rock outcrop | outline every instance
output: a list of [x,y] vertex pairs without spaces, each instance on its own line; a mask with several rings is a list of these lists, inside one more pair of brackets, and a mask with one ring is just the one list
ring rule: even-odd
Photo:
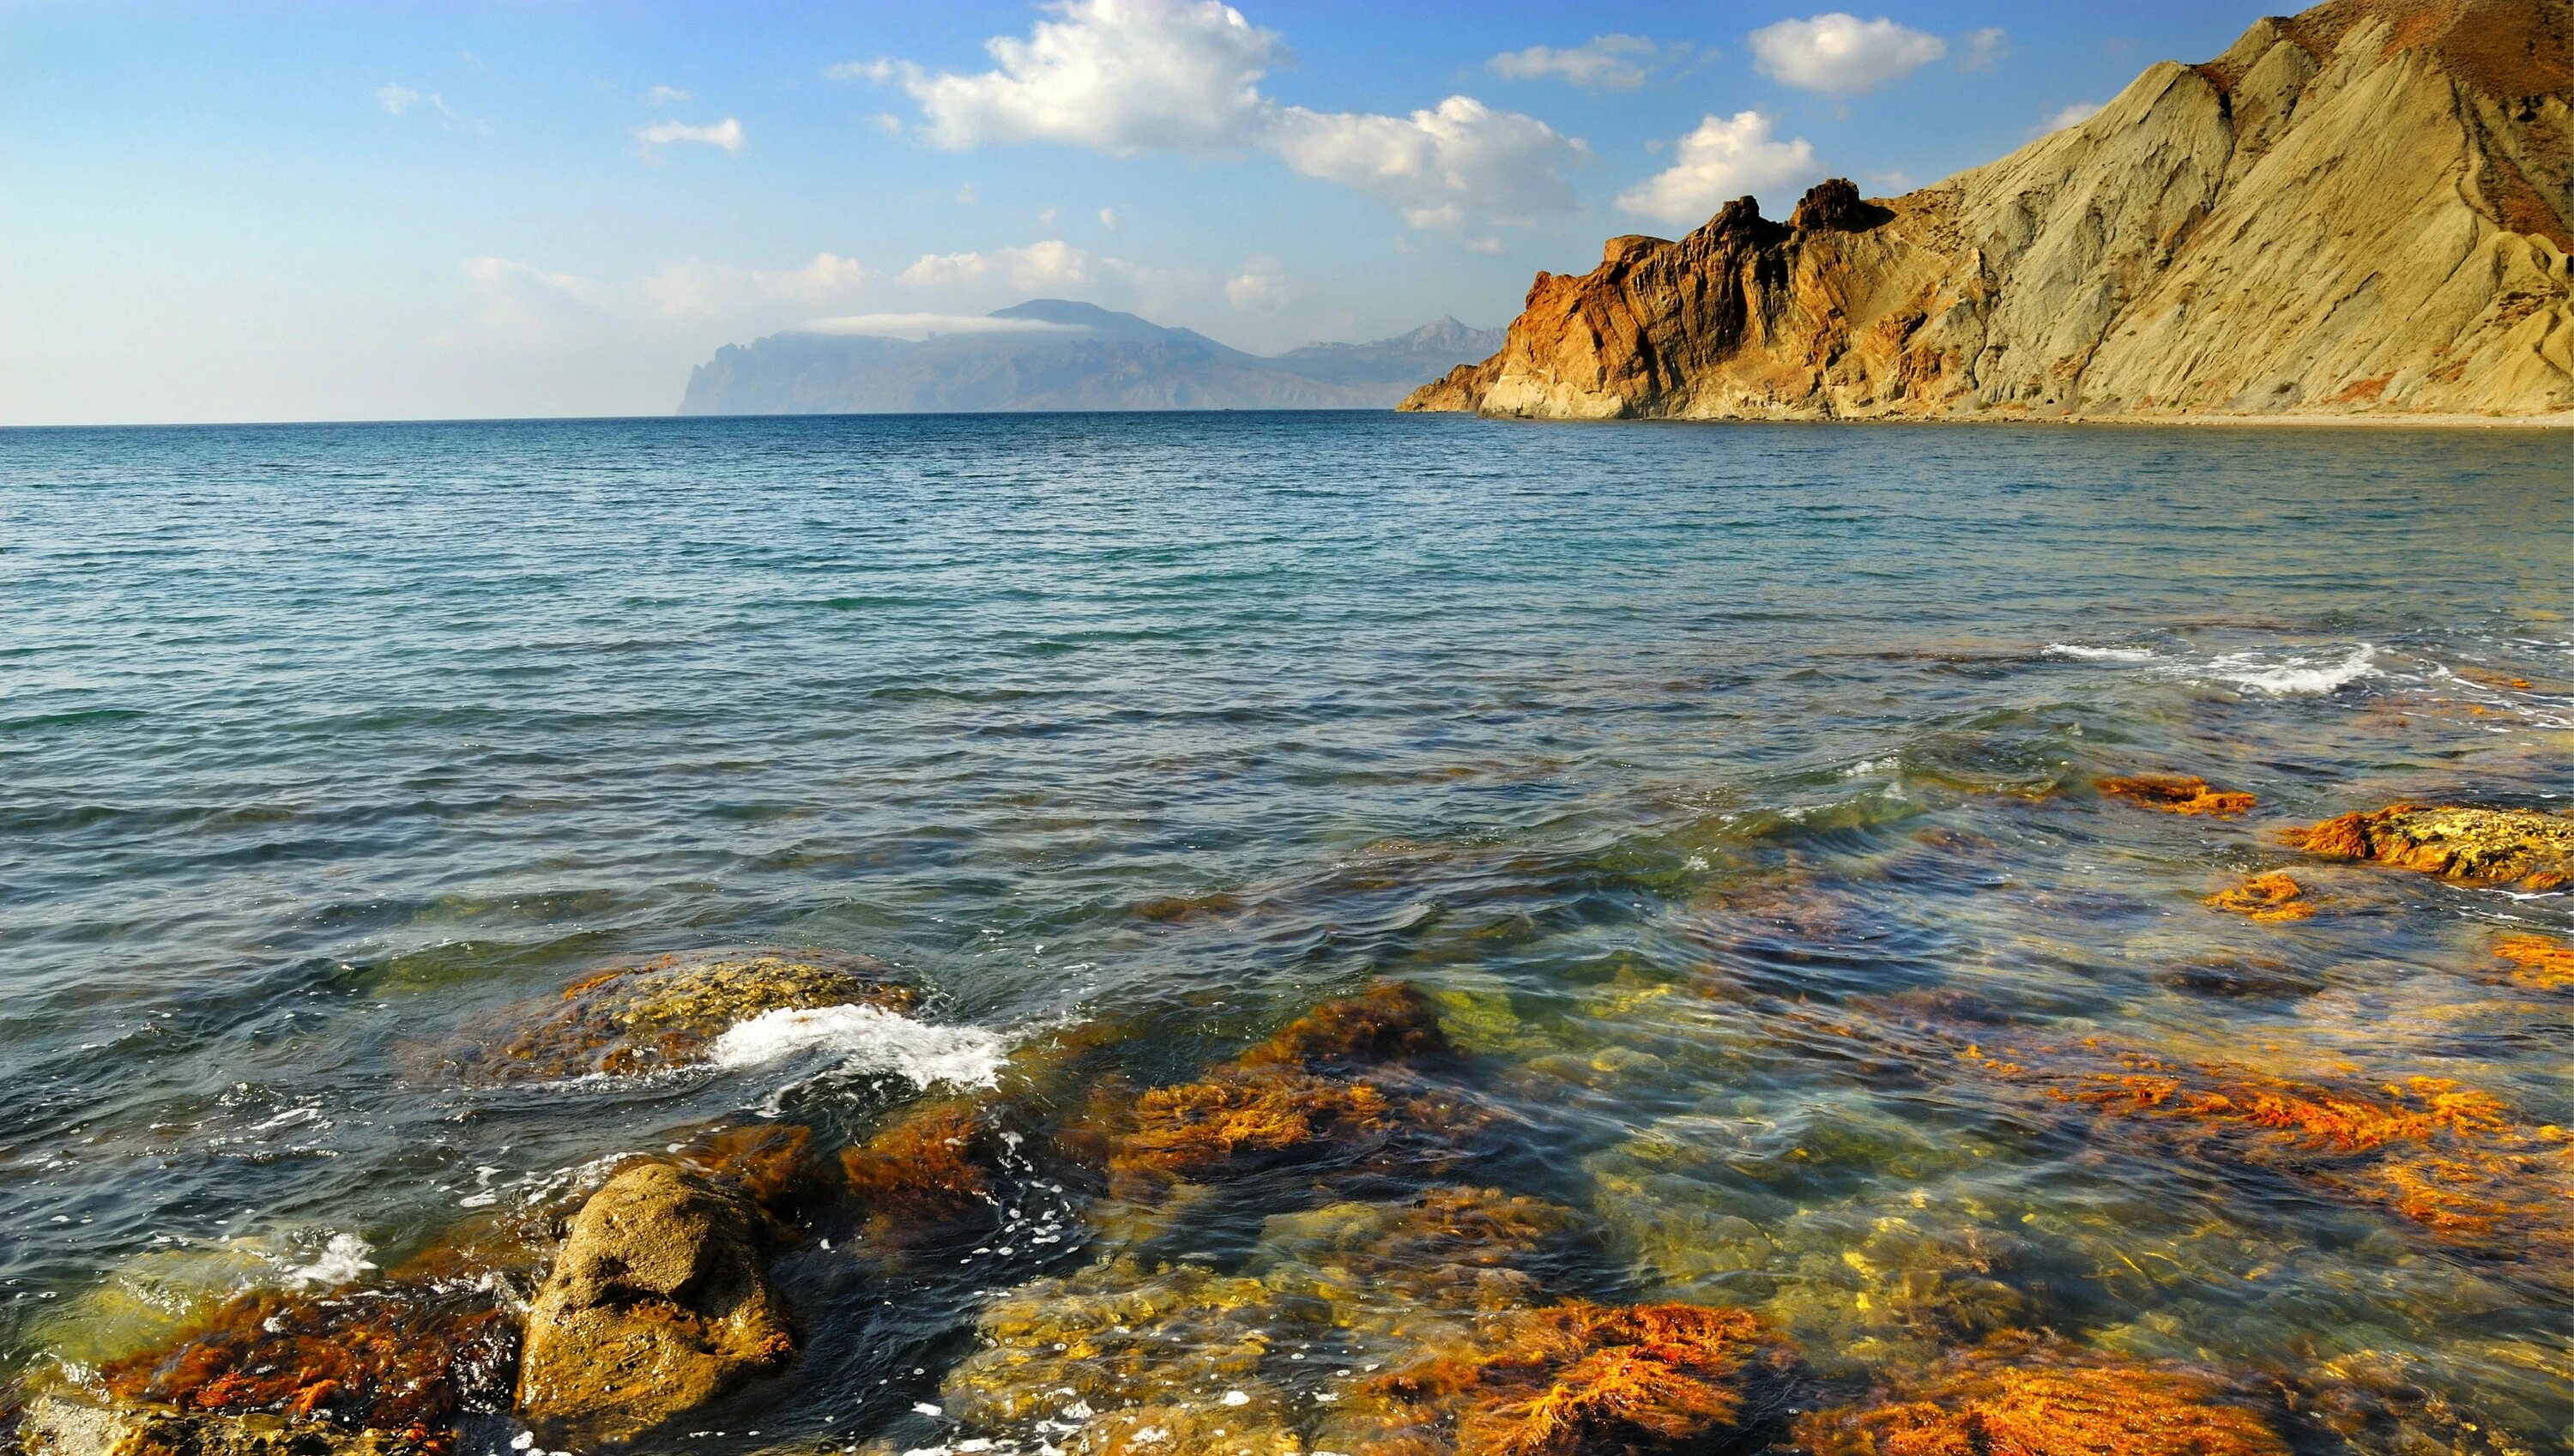
[[668,1165],[649,1162],[624,1170],[602,1187],[574,1219],[562,1253],[529,1310],[519,1386],[519,1411],[550,1434],[586,1443],[625,1441],[721,1396],[755,1375],[775,1369],[793,1353],[794,1342],[754,1242],[755,1213],[744,1201],[711,1181]]
[[2533,810],[2450,805],[2397,804],[2371,812],[2352,812],[2287,834],[2290,841],[2312,853],[2333,859],[2372,860],[2471,883],[2514,884],[2536,892],[2557,889],[2574,882],[2574,818]]
[[2096,115],[1987,165],[1902,197],[1868,203],[1847,180],[1816,187],[1783,225],[1739,199],[1683,240],[1617,237],[1587,276],[1539,275],[1500,353],[1416,391],[1401,408],[1547,418],[1797,419],[2253,417],[2287,415],[2547,416],[2574,411],[2574,316],[2567,254],[2574,244],[2574,9],[2563,0],[2332,0],[2294,17],[2259,20],[2220,58],[2198,66],[2156,63]]

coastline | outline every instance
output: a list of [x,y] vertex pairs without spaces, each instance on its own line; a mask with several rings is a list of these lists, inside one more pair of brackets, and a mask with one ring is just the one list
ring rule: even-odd
[[1477,411],[1397,410],[1406,414],[1451,414],[1496,421],[1556,424],[1954,426],[1975,427],[1996,425],[2131,428],[2186,427],[2239,427],[2349,429],[2355,428],[2538,431],[2574,429],[2574,410],[2540,416],[2491,417],[2429,414],[2344,415],[2335,414],[2119,416],[2010,414],[1991,412],[1963,415],[1843,417],[1835,416],[1630,416],[1594,417],[1487,414]]

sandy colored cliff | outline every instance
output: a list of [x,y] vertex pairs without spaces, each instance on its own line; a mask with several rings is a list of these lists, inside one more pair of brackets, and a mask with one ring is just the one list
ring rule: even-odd
[[1415,391],[1402,408],[1550,418],[1835,419],[2017,417],[2180,418],[2346,415],[2545,417],[2574,411],[2574,317],[2567,252],[2574,249],[2574,4],[2566,0],[2334,0],[2292,18],[2259,20],[2225,55],[2200,66],[2156,63],[2096,115],[1995,162],[1902,197],[1871,203],[1846,181],[1816,187],[1786,223],[1765,220],[1747,197],[1681,240],[1617,237],[1589,275],[1539,275],[1499,354]]

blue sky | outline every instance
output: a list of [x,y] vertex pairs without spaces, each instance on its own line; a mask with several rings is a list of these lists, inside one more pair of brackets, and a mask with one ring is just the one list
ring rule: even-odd
[[1752,192],[1779,216],[1813,180],[1847,174],[1873,194],[1895,193],[1998,156],[2113,94],[2153,59],[2212,57],[2259,13],[2245,4],[1894,3],[1847,12],[1783,4],[1291,3],[1131,0],[1013,3],[682,5],[525,0],[415,4],[14,3],[0,15],[0,424],[666,414],[695,364],[721,344],[832,319],[917,331],[1038,295],[1092,299],[1266,354],[1315,340],[1383,338],[1448,313],[1480,326],[1507,321],[1536,270],[1585,271],[1608,235],[1685,232],[1725,198]]

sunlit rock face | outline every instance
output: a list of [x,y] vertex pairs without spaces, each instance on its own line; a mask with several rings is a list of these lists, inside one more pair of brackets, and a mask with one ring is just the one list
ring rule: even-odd
[[2538,415],[2574,409],[2574,315],[2566,252],[2574,246],[2574,63],[2565,8],[2548,0],[2334,0],[2289,19],[2261,19],[2224,55],[2203,65],[2154,64],[2097,114],[1990,164],[1895,199],[1867,203],[1846,180],[1818,186],[1783,225],[1741,198],[1682,240],[1617,237],[1589,275],[1538,275],[1500,353],[1414,392],[1402,408],[1550,418],[1818,419],[2349,414]]

